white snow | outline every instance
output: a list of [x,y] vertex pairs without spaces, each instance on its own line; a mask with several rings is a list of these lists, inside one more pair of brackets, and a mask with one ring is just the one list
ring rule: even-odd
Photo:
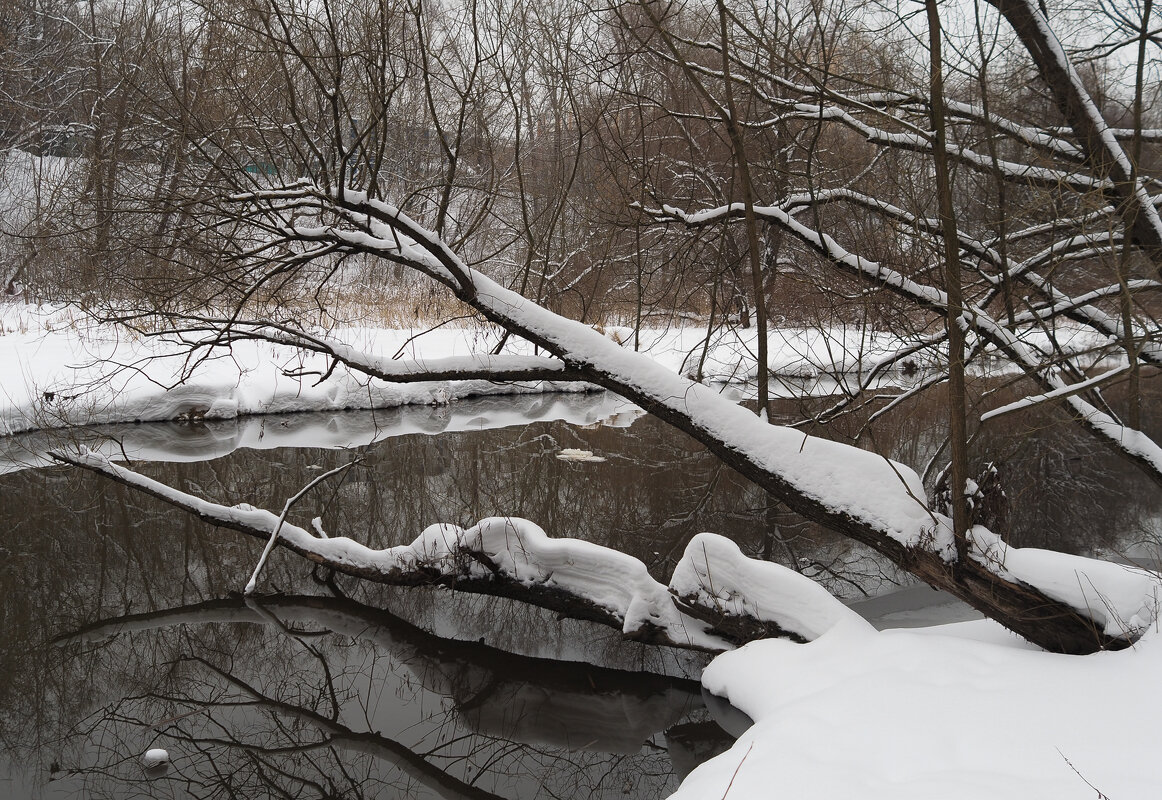
[[692,537],[671,578],[670,587],[679,597],[696,597],[702,605],[719,608],[735,615],[745,614],[774,622],[784,629],[796,632],[810,641],[842,622],[851,625],[868,625],[861,617],[836,599],[819,584],[804,575],[776,563],[760,561],[744,556],[736,543],[726,537],[705,533]]
[[561,460],[577,462],[605,462],[605,457],[595,455],[592,451],[574,448],[564,448],[557,454],[557,458]]
[[[238,341],[200,361],[189,360],[184,346],[175,340],[135,336],[110,326],[96,325],[75,308],[0,302],[0,436],[69,425],[184,419],[225,419],[268,413],[445,404],[469,396],[583,390],[577,383],[525,381],[503,386],[482,380],[387,384],[340,367],[317,387],[314,375],[299,379],[286,376],[285,370],[327,371],[327,357],[273,344]],[[822,329],[782,327],[769,333],[768,348],[774,396],[837,393],[846,383],[851,390],[877,364],[908,346],[894,335],[857,326]],[[480,354],[493,346],[499,337],[493,330],[445,327],[416,337],[420,330],[367,328],[333,330],[321,340],[387,374],[406,377],[424,369],[465,370],[484,363]],[[707,343],[703,326],[644,327],[639,336],[641,349],[659,364],[676,373],[691,376],[702,362],[702,378],[722,391],[729,384],[752,396],[757,338],[752,330],[718,330]],[[547,367],[552,359],[533,359],[531,347],[510,338],[507,355],[488,360],[494,368]],[[1092,334],[1058,330],[1059,343],[1070,350],[1085,351],[1103,343]],[[605,326],[605,338],[626,348],[633,347],[630,329]],[[909,360],[921,369],[938,366],[939,345]],[[897,372],[873,384],[911,382]],[[1044,346],[1043,336],[1033,332],[1027,339],[1034,347]],[[402,348],[401,359],[390,358]]]
[[169,763],[170,759],[169,753],[165,749],[157,748],[153,748],[145,752],[141,760],[143,766],[148,769],[157,767],[163,764]]
[[488,430],[529,425],[533,421],[559,421],[580,426],[627,427],[645,412],[610,393],[550,393],[481,398],[439,406],[408,406],[379,413],[284,414],[273,417],[252,416],[186,426],[176,431],[172,425],[142,425],[90,428],[65,432],[48,430],[0,438],[0,474],[53,464],[47,453],[62,446],[64,440],[79,443],[105,455],[135,461],[187,462],[217,459],[239,449],[316,448],[341,449],[363,448],[392,437]]
[[991,622],[981,621],[929,628],[878,632],[843,623],[808,645],[766,639],[719,656],[703,673],[704,688],[729,700],[756,721],[731,750],[698,768],[685,780],[674,799],[795,797],[799,800],[934,800],[1083,800],[1156,797],[1162,782],[1157,765],[1157,732],[1162,713],[1162,641],[1154,630],[1130,650],[1079,657],[1052,655],[1029,648]]

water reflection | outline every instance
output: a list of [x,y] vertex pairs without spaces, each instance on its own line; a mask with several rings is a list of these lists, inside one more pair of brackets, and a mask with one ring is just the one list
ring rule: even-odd
[[0,474],[53,464],[47,452],[64,444],[82,444],[114,458],[136,461],[200,461],[223,457],[239,449],[270,450],[281,448],[360,448],[394,437],[420,433],[432,435],[465,431],[481,431],[553,420],[573,425],[626,427],[645,412],[607,392],[486,396],[443,406],[403,406],[375,411],[269,415],[191,422],[164,422],[139,425],[106,425],[70,430],[47,430],[0,438]]
[[[677,786],[670,760],[689,766],[727,747],[731,739],[706,720],[697,682],[513,655],[482,644],[441,640],[384,611],[348,600],[313,596],[274,596],[258,600],[226,599],[98,621],[58,642],[67,670],[83,663],[135,688],[73,727],[71,749],[48,787],[54,792],[76,791],[86,796],[273,796],[489,798],[498,797],[660,797]],[[153,746],[167,749],[173,762],[163,776],[150,778],[140,764],[140,755]],[[690,727],[702,733],[700,739],[679,734]]]
[[[364,603],[307,598],[321,591],[300,559],[279,554],[267,567],[262,587],[295,595],[248,606],[227,596],[246,582],[260,546],[89,474],[57,467],[0,474],[0,752],[0,796],[421,796],[445,791],[468,796],[657,796],[721,741],[687,683],[623,682],[625,670],[697,675],[697,663],[619,642],[615,634],[499,602],[433,591],[383,592],[341,578],[335,587]],[[381,547],[409,540],[435,520],[468,524],[497,513],[525,515],[554,535],[580,537],[629,552],[665,579],[689,538],[704,529],[731,535],[749,554],[795,566],[851,599],[877,593],[899,576],[870,552],[791,515],[688,439],[650,418],[619,417],[611,427],[600,396],[474,402],[394,412],[255,419],[226,424],[131,426],[95,432],[147,460],[135,466],[145,473],[216,501],[278,508],[307,481],[359,454],[363,461],[306,498],[291,515],[300,525],[319,515],[327,529]],[[1080,552],[1134,552],[1156,537],[1160,506],[1157,489],[1070,423],[1043,415],[1007,417],[974,439],[974,463],[1001,462],[1014,543]],[[874,438],[849,419],[813,432],[850,440],[920,467],[936,454],[944,435],[942,402],[936,393],[878,424]],[[159,742],[175,756],[164,779],[148,782],[138,758]],[[548,660],[565,658],[620,666],[618,676],[575,665],[560,675]],[[606,461],[580,464],[555,458],[564,447],[593,451]],[[385,608],[461,645],[433,638],[366,607]],[[775,408],[784,419],[802,419],[803,406],[787,399]],[[505,661],[496,650],[541,657]],[[55,638],[81,630],[85,635],[52,645]],[[541,421],[507,424],[524,413]]]

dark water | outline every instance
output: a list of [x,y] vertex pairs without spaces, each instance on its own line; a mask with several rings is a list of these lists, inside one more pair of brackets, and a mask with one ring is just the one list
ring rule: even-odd
[[[15,470],[0,477],[0,588],[3,592],[0,704],[0,797],[663,797],[690,768],[732,742],[705,710],[697,681],[700,658],[622,643],[615,632],[557,619],[536,610],[434,590],[392,591],[340,579],[333,587],[315,582],[303,562],[278,556],[264,573],[262,598],[238,597],[257,556],[257,546],[85,473],[58,467]],[[179,487],[219,500],[276,506],[321,472],[359,455],[364,461],[305,500],[292,516],[300,523],[320,514],[329,530],[381,545],[408,540],[433,521],[468,521],[504,511],[536,518],[555,533],[627,542],[665,502],[646,503],[630,515],[631,496],[666,478],[641,479],[671,453],[639,450],[633,430],[537,421],[538,405],[522,407],[527,427],[487,428],[511,420],[514,403],[461,404],[477,430],[462,430],[442,409],[410,409],[375,415],[302,416],[196,426],[170,425],[105,429],[127,450],[204,461],[138,462],[135,467]],[[711,476],[676,479],[692,448],[672,448],[671,501],[704,490]],[[268,446],[281,442],[380,440],[356,448],[232,449],[240,442]],[[604,464],[572,464],[555,458],[561,447],[581,445],[608,451]],[[165,747],[173,760],[165,775],[150,775],[139,759],[151,747]],[[27,437],[7,444],[35,463],[39,444]],[[257,424],[267,426],[261,440],[241,429]],[[574,398],[582,412],[599,398]],[[610,538],[611,520],[620,516],[624,525]],[[639,553],[662,545],[643,540]]]
[[[17,460],[35,464],[49,443],[40,436],[5,440],[0,483],[0,797],[636,797],[663,797],[692,766],[730,744],[704,707],[695,681],[702,663],[692,656],[622,643],[615,632],[522,607],[434,590],[386,590],[343,579],[326,586],[297,558],[277,554],[264,573],[261,598],[238,597],[261,547],[89,474],[60,467],[14,469]],[[225,503],[247,502],[274,509],[320,473],[359,457],[361,462],[308,495],[290,514],[300,525],[319,515],[327,530],[381,547],[409,540],[433,521],[467,524],[494,514],[524,515],[554,535],[586,538],[636,555],[664,581],[689,538],[704,529],[732,535],[748,553],[796,566],[851,600],[887,589],[898,575],[870,553],[792,516],[682,436],[649,419],[613,413],[601,397],[507,399],[369,414],[311,415],[199,425],[128,426],[99,431],[139,461],[135,468],[180,488]],[[1158,514],[1157,491],[1066,424],[999,430],[977,441],[977,460],[1003,459],[1015,543],[1084,552],[1129,552],[1151,539]],[[939,401],[888,421],[871,444],[906,463],[922,465],[940,440]],[[167,749],[173,761],[165,775],[148,774],[139,758],[151,746]],[[607,460],[581,464],[556,458],[563,448],[589,449]]]

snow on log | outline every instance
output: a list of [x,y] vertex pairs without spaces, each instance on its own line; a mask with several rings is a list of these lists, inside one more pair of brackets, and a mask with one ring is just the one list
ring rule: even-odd
[[812,500],[837,515],[858,519],[860,523],[905,547],[925,545],[949,560],[955,555],[948,521],[927,508],[922,482],[912,469],[876,453],[769,424],[744,407],[722,396],[717,390],[690,381],[645,356],[623,348],[582,324],[567,320],[506,289],[478,272],[470,271],[476,290],[475,306],[509,322],[553,352],[567,354],[567,362],[594,376],[593,380],[633,400],[670,422],[684,422],[701,434],[702,441],[709,439],[787,485],[789,494]]
[[[701,533],[691,540],[670,581],[670,588],[688,614],[698,617],[703,609],[715,609],[720,619],[717,623],[721,635],[731,635],[731,631],[724,631],[722,619],[738,621],[765,620],[788,633],[783,637],[801,641],[813,640],[841,622],[872,627],[862,617],[837,600],[819,584],[800,573],[776,563],[747,558],[734,541],[715,534]],[[772,637],[750,635],[748,630],[741,628],[733,632],[739,643],[759,638]]]
[[1157,621],[1162,600],[1162,574],[1132,565],[1124,565],[1042,549],[1010,547],[994,533],[978,525],[969,531],[970,556],[1001,576],[1035,587],[1044,594],[1069,606],[1084,611],[1107,636],[1135,640]]
[[625,638],[719,653],[745,641],[776,636],[803,642],[813,640],[839,621],[859,618],[811,580],[781,565],[749,559],[731,541],[713,534],[699,534],[687,549],[668,587],[653,579],[643,561],[612,549],[578,539],[554,539],[528,520],[509,517],[487,518],[466,529],[450,524],[431,525],[409,544],[376,550],[343,536],[321,537],[281,519],[278,515],[243,504],[231,507],[209,502],[127,469],[90,450],[74,454],[51,453],[56,461],[88,469],[187,511],[208,522],[268,541],[276,532],[278,543],[314,562],[360,578],[391,585],[441,585],[456,590],[507,597],[620,629]]

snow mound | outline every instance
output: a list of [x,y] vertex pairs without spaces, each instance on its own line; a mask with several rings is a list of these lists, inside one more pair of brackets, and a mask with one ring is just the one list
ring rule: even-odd
[[701,533],[691,539],[670,580],[670,589],[680,597],[696,600],[700,605],[717,608],[735,616],[746,615],[771,622],[807,640],[814,639],[842,622],[851,625],[870,625],[813,580],[782,565],[746,557],[735,542],[720,535]]
[[170,761],[169,753],[165,750],[160,748],[155,748],[147,751],[142,757],[142,765],[148,769],[157,767]]
[[1157,796],[1156,736],[1162,705],[1157,676],[1162,668],[1162,643],[1155,632],[1128,650],[1082,657],[1054,655],[1027,648],[989,621],[974,626],[996,631],[984,641],[960,637],[961,626],[877,633],[858,626],[839,625],[808,645],[765,639],[717,657],[703,674],[704,689],[726,698],[756,721],[731,750],[694,770],[674,796],[675,800],[769,797],[776,786],[779,796],[824,800],[849,797],[864,800],[1092,800],[1099,792],[1112,798]]

